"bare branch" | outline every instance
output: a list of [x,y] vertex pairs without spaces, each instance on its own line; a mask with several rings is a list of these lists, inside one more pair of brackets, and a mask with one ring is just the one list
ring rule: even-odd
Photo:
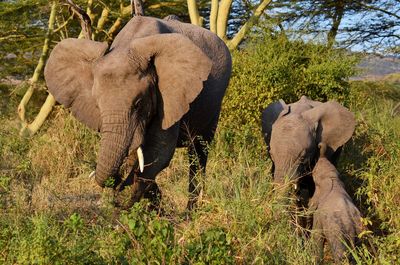
[[136,16],[144,16],[144,11],[143,4],[141,0],[131,0],[131,15],[133,18],[134,14]]
[[244,38],[249,29],[254,25],[267,7],[272,1],[273,0],[263,0],[257,7],[254,11],[253,15],[251,16],[247,22],[243,25],[239,31],[232,40],[230,40],[227,44],[230,50],[232,50],[236,48]]
[[361,0],[360,2],[358,2],[359,5],[367,9],[378,11],[390,16],[392,16],[398,19],[400,19],[400,16],[395,13],[389,11],[381,8],[370,5],[367,4],[362,2]]
[[70,7],[73,13],[79,18],[83,34],[84,34],[85,38],[90,40],[92,39],[92,35],[91,20],[88,14],[81,8],[77,5],[71,0],[65,0],[66,2]]
[[[35,120],[32,124],[28,124],[26,120],[26,107],[31,97],[36,89],[37,84],[40,75],[43,70],[48,54],[49,50],[49,46],[53,33],[55,21],[57,6],[57,1],[53,1],[52,4],[50,16],[46,36],[42,50],[42,53],[30,82],[30,86],[21,100],[17,110],[20,121],[22,125],[22,128],[20,132],[21,135],[32,135],[36,132],[47,117],[48,113],[44,116],[42,110],[38,115]],[[45,101],[49,103],[46,106],[46,113],[47,111],[47,107],[52,102],[47,100]],[[33,123],[33,130],[30,130],[29,126],[32,126]],[[55,102],[50,109],[54,106]],[[28,128],[28,133],[26,132]]]
[[58,28],[53,31],[53,33],[56,33],[61,30],[65,27],[66,27],[67,24],[73,19],[73,15],[71,16],[60,25],[59,24]]

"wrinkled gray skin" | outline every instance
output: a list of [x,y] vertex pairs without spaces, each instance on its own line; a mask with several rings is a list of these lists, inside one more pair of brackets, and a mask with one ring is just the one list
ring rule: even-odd
[[[344,144],[350,139],[354,131],[355,123],[354,115],[344,107],[334,101],[330,101],[323,103],[311,100],[303,95],[300,100],[294,103],[288,105],[282,100],[271,104],[262,112],[262,129],[265,141],[267,145],[269,154],[273,163],[272,169],[275,183],[283,183],[286,175],[291,180],[297,180],[308,175],[311,171],[319,154],[317,146],[319,142],[323,141],[328,144],[327,157],[335,164],[340,153],[341,147]],[[300,186],[303,185],[304,183],[300,182]],[[311,184],[305,183],[306,186]]]
[[[97,163],[95,179],[100,186],[104,187],[107,179],[114,179],[114,189],[121,182],[120,168],[127,157],[131,168],[130,179],[120,185],[121,190],[128,185],[133,187],[132,196],[126,208],[138,201],[148,190],[157,194],[159,190],[154,181],[157,174],[169,164],[176,147],[188,146],[191,161],[189,190],[191,195],[188,205],[189,209],[196,200],[198,192],[193,176],[199,171],[204,172],[207,159],[207,152],[204,147],[212,140],[217,125],[221,104],[231,73],[231,55],[224,42],[211,32],[200,27],[178,21],[170,16],[166,21],[150,17],[136,16],[129,21],[116,37],[110,47],[105,43],[79,39],[67,39],[60,42],[51,53],[45,69],[45,77],[48,88],[58,102],[71,109],[74,116],[93,129],[101,132],[101,140]],[[145,167],[143,173],[139,172],[136,156],[136,151],[141,146],[143,150]]]
[[345,190],[344,185],[339,178],[339,174],[334,165],[325,157],[326,147],[325,143],[320,143],[321,152],[320,157],[315,166],[312,173],[316,188],[314,195],[310,200],[309,206],[310,210],[314,211],[312,233],[312,238],[316,241],[318,250],[317,258],[319,263],[322,259],[323,255],[324,242],[327,240],[336,263],[340,264],[346,257],[346,251],[350,248],[354,247],[356,242],[357,236],[362,231],[361,214]]

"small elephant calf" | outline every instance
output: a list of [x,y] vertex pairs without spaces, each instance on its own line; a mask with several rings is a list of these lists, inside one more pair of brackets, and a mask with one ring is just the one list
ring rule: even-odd
[[316,187],[315,192],[309,203],[310,209],[315,211],[313,218],[313,239],[317,242],[318,252],[318,260],[322,260],[324,242],[327,241],[330,247],[336,263],[341,263],[346,257],[346,250],[350,247],[354,247],[358,234],[362,231],[361,214],[345,190],[344,185],[339,178],[339,173],[335,167],[325,156],[326,148],[326,144],[321,143],[317,146],[320,148],[320,157],[312,172],[312,174]]

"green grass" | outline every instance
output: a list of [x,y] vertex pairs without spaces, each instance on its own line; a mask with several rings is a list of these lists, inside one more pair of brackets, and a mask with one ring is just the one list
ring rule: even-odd
[[[186,213],[188,161],[184,150],[178,150],[170,167],[161,173],[157,180],[163,192],[162,206],[165,212],[162,216],[148,210],[146,202],[138,203],[128,212],[117,215],[107,202],[107,196],[87,177],[94,167],[99,137],[83,126],[61,107],[57,107],[40,133],[31,139],[19,138],[15,112],[18,96],[12,93],[13,88],[2,85],[0,101],[0,264],[312,264],[312,243],[305,238],[293,217],[293,202],[271,184],[270,165],[259,128],[240,131],[227,131],[222,119],[215,141],[212,146],[207,170],[206,187],[199,207],[188,221]],[[399,262],[400,256],[400,160],[400,117],[390,117],[391,109],[400,99],[400,88],[397,82],[382,81],[373,83],[356,82],[351,85],[350,109],[355,112],[358,124],[355,134],[344,150],[339,167],[347,189],[362,213],[369,232],[362,236],[363,244],[352,254],[359,264],[394,264]],[[326,264],[333,263],[328,251],[325,257]]]

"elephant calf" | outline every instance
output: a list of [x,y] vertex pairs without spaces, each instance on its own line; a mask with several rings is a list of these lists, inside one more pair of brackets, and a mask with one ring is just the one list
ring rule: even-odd
[[[268,152],[273,163],[272,170],[274,181],[279,184],[284,183],[286,177],[293,181],[297,181],[298,205],[301,208],[307,207],[309,198],[314,194],[314,185],[313,180],[310,174],[316,162],[319,152],[317,144],[323,141],[327,146],[327,157],[334,165],[338,159],[342,147],[351,137],[355,128],[355,119],[353,114],[346,108],[334,101],[322,102],[315,101],[310,99],[303,95],[297,102],[287,104],[282,100],[269,104],[262,114],[262,130],[265,142],[267,143]],[[309,220],[299,220],[303,227],[308,227]]]
[[[292,180],[304,180],[314,166],[318,153],[317,143],[325,142],[327,146],[327,157],[334,165],[338,158],[342,147],[351,137],[355,128],[355,119],[353,113],[335,101],[329,101],[324,103],[312,100],[303,95],[299,101],[290,104],[286,104],[283,100],[269,104],[262,114],[262,130],[264,138],[268,148],[268,152],[273,162],[273,174],[275,183],[283,183],[286,175]],[[311,187],[306,187],[312,196],[313,191]],[[302,182],[298,184],[302,187]]]
[[348,247],[354,247],[357,236],[362,231],[361,217],[360,213],[345,190],[344,185],[339,178],[339,174],[335,166],[324,156],[327,148],[326,143],[321,143],[317,146],[320,148],[320,157],[315,166],[312,173],[316,188],[314,195],[310,200],[309,206],[311,210],[315,211],[313,221],[313,239],[317,242],[318,254],[318,260],[322,259],[323,253],[323,246],[326,240],[329,244],[336,263],[341,263],[342,260],[346,258],[345,252]]

